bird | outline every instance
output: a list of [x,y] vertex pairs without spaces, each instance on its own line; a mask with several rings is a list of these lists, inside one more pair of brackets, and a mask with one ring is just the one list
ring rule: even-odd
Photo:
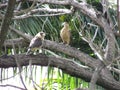
[[40,49],[41,48],[46,34],[45,33],[41,31],[42,32],[37,33],[34,37],[30,42],[26,55],[31,54],[35,51]]
[[71,36],[69,24],[67,22],[63,22],[65,23],[61,24],[65,26],[61,29],[60,34],[60,36],[63,42],[63,44],[65,44],[69,45],[70,43],[70,38]]

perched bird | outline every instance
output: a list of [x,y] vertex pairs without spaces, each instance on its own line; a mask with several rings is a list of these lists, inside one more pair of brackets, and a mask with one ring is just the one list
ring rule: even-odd
[[60,32],[60,36],[64,44],[65,44],[69,45],[70,43],[70,37],[71,35],[69,26],[70,25],[66,22],[63,23],[64,27],[63,27]]
[[27,51],[26,55],[31,54],[35,51],[41,48],[42,46],[43,40],[44,42],[45,33],[43,32],[39,32],[39,33],[35,35],[35,36],[31,41],[29,45],[28,51]]

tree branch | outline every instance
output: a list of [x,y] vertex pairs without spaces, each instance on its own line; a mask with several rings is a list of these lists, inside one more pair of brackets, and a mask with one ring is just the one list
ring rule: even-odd
[[13,48],[12,45],[12,41],[13,43],[14,44],[16,48],[20,46],[21,47],[27,47],[28,45],[28,43],[26,43],[26,40],[22,38],[18,38],[14,39],[11,39],[5,40],[4,45],[5,48]]
[[96,90],[96,86],[95,88],[96,84],[96,83],[99,77],[100,77],[100,73],[103,68],[104,70],[105,65],[101,62],[97,68],[95,70],[93,74],[91,79],[90,84],[89,90]]
[[64,5],[68,5],[69,4],[69,0],[62,0],[64,1],[56,0],[50,0],[52,1],[48,0],[38,0],[42,3],[45,3],[54,4]]
[[6,38],[6,37],[9,27],[13,14],[14,9],[16,1],[17,0],[9,0],[8,3],[7,10],[5,14],[4,18],[2,22],[0,34],[0,52],[1,50],[3,45]]
[[[76,58],[80,60],[80,62],[85,63],[85,65],[87,65],[95,69],[99,63],[98,64],[99,60],[97,60],[84,53],[77,49],[72,47],[68,47],[68,46],[57,43],[53,41],[47,40],[46,39],[43,43],[43,48],[47,48],[52,50],[55,51],[53,50],[58,51],[64,53],[68,55]],[[14,41],[13,42],[15,45],[16,46],[22,46],[20,45],[27,47],[27,46],[29,44],[25,43],[25,40],[21,38],[19,39],[13,39]],[[12,48],[12,44],[12,40],[6,40],[5,42],[5,46],[11,48]]]
[[[69,55],[77,58],[81,61],[82,59],[83,64],[84,62],[86,66],[87,65],[95,69],[96,67],[97,69],[97,66],[101,63],[99,62],[95,59],[94,58],[92,59],[89,55],[88,57],[86,56],[84,55],[86,54],[80,53],[80,51],[74,48],[65,46],[54,42],[53,41],[45,40],[44,45],[46,47],[49,49],[53,50],[54,51],[55,50],[56,52],[56,48],[58,52],[59,51],[65,53]],[[104,71],[103,69],[101,74],[105,80],[107,80],[111,79],[113,83],[114,81],[115,83],[115,81],[111,75],[111,73],[109,73],[108,69],[104,69]],[[23,40],[21,39],[19,39],[15,41],[20,42],[22,43],[25,42],[23,38]],[[6,40],[6,45],[7,47],[7,43],[10,47],[10,42],[11,44],[10,40],[8,44]],[[25,46],[26,48],[27,43]],[[101,71],[96,71],[99,72]],[[15,44],[17,44],[16,42]],[[20,40],[22,41],[19,41]]]
[[4,85],[0,85],[0,87],[11,87],[21,90],[27,90],[25,89],[14,85],[8,84]]
[[14,28],[10,27],[11,31],[17,34],[26,40],[26,42],[30,42],[30,41],[33,37],[34,36],[26,35],[22,32]]
[[[97,18],[96,13],[94,10],[91,9],[93,8],[88,8],[88,5],[83,3],[79,3],[75,0],[73,0],[73,2],[72,0],[70,4],[77,8],[81,10],[81,12],[89,17],[101,27],[104,29],[106,37],[107,37],[107,46],[105,56],[105,62],[106,60],[105,64],[108,65],[114,60],[115,50],[115,37],[112,30],[112,27],[110,27],[108,22],[101,16],[102,17]],[[90,11],[92,10],[93,12]]]
[[[70,14],[72,13],[72,10],[66,9],[57,9],[43,8],[37,8],[39,9],[34,9],[26,13],[19,16],[18,15],[16,16],[17,13],[20,13],[16,11],[16,14],[15,14],[13,19],[22,19],[35,16],[53,16],[57,15]],[[48,12],[52,14],[43,14],[41,15],[35,13],[37,13],[40,12]],[[32,15],[35,14],[37,15]],[[54,13],[54,14],[53,15],[53,13]]]
[[[75,48],[71,47],[69,47],[65,45],[60,44],[53,41],[47,40],[46,39],[43,43],[43,48],[47,48],[52,50],[56,50],[57,51],[62,52],[70,56],[74,57],[78,59],[82,62],[91,67],[95,69],[99,63],[99,60],[93,58],[86,54]],[[34,37],[32,36],[28,36],[26,35],[22,32],[13,28],[11,28],[11,30],[22,37],[26,40],[28,41],[26,42],[30,42],[30,40]],[[7,43],[10,47],[10,42],[12,47],[12,42],[9,41],[8,43],[7,40],[5,44],[7,47]],[[24,40],[20,39],[20,40],[24,42]],[[16,42],[20,43],[19,40]],[[13,43],[17,45],[19,44],[15,43]]]
[[[106,37],[107,37],[107,44],[106,51],[104,57],[105,55],[104,60],[105,58],[105,64],[108,65],[114,60],[115,52],[115,37],[112,30],[112,27],[109,26],[109,24],[105,18],[101,16],[102,17],[97,17],[96,12],[92,7],[88,7],[89,5],[88,4],[84,2],[80,3],[76,0],[69,0],[65,1],[66,0],[62,1],[56,0],[50,0],[52,1],[48,0],[40,0],[40,2],[44,3],[55,4],[68,5],[74,6],[75,7],[79,10],[84,14],[88,16],[89,17],[101,27],[104,29]],[[64,2],[64,4],[62,3]]]
[[[19,63],[22,66],[28,66],[29,64],[29,60],[32,60],[32,65],[48,66],[48,64],[53,67],[56,67],[60,69],[66,73],[67,73],[73,76],[81,78],[88,82],[89,82],[92,76],[92,72],[91,72],[87,69],[81,66],[77,63],[75,61],[63,58],[58,57],[48,56],[42,54],[36,55],[27,55],[27,56],[23,54],[18,54],[20,55],[17,55]],[[104,78],[98,77],[97,85],[98,84],[102,86],[107,89],[112,90],[119,90],[120,86],[120,84],[115,81],[112,81],[112,79],[106,78],[102,77]],[[17,67],[15,60],[15,56],[13,55],[9,55],[11,56],[6,56],[0,57],[0,68],[6,68],[13,67]]]

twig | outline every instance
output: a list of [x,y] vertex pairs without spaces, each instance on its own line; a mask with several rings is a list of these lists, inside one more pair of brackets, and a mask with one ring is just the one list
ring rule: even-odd
[[8,84],[4,85],[0,85],[0,87],[12,87],[22,90],[27,90],[25,89],[14,85]]
[[[80,37],[85,41],[86,41],[94,52],[101,61],[103,61],[103,57],[102,57],[101,53],[98,52],[101,51],[100,49],[95,43],[91,42],[90,38],[84,37]],[[83,34],[79,33],[80,36],[83,36],[81,35]]]
[[120,70],[113,67],[108,67],[109,69],[110,70],[119,74],[120,74]]
[[[57,16],[67,14],[69,13],[55,13],[57,14],[53,13],[55,14],[49,14],[37,15],[27,15],[27,14],[19,16],[16,16],[12,19],[18,20],[19,19],[23,19],[33,17],[45,17],[50,16],[48,17],[53,16]],[[71,14],[70,12],[69,14]]]
[[[22,70],[21,66],[18,60],[18,58],[16,54],[16,51],[14,43],[12,43],[14,54],[16,63],[18,67],[20,74],[20,78],[23,85],[25,89],[26,90],[27,90],[27,88],[23,80],[22,73],[21,75]],[[12,35],[11,36],[12,38]]]
[[[22,10],[19,12],[15,13],[15,15],[20,15],[18,14],[26,13],[32,10],[33,9],[36,2],[36,0],[33,0],[33,2],[31,6],[31,7],[28,8],[24,10]],[[19,6],[18,5],[18,7],[19,7]]]
[[56,57],[60,57],[60,56],[53,52],[49,50],[46,49],[44,50]]
[[14,28],[10,27],[11,31],[15,32],[17,34],[23,38],[27,41],[30,41],[33,37],[29,35],[29,36],[24,34],[24,33]]
[[33,75],[32,68],[32,60],[30,58],[29,62],[30,74],[29,78],[32,80],[34,89],[37,90],[37,89],[33,81],[33,77],[32,73]]
[[45,21],[43,23],[42,27],[42,31],[45,31],[43,30],[46,22],[47,22],[48,18],[48,16]]
[[98,79],[100,75],[101,70],[106,66],[101,62],[97,68],[95,70],[93,74],[91,79],[90,84],[89,90],[96,90],[95,86]]
[[[17,72],[19,73],[15,73],[14,75],[7,78],[2,79],[1,77],[0,81],[1,81],[10,79],[14,77],[21,72]],[[2,74],[2,72],[0,73],[1,74]],[[1,76],[2,75],[0,75],[0,76]]]
[[[81,67],[75,63],[74,64],[73,60],[68,60],[61,58],[59,58],[51,56],[40,55],[39,53],[39,55],[31,56],[27,56],[23,54],[19,54],[16,56],[20,59],[19,62],[20,62],[22,66],[26,66],[30,63],[29,62],[30,57],[33,61],[33,65],[48,66],[49,61],[50,59],[51,64],[50,62],[50,66],[56,67],[63,70],[65,72],[69,74],[74,76],[78,76],[78,77],[83,79],[89,81],[93,73],[93,71],[87,70],[86,69]],[[108,70],[103,69],[104,72],[101,72],[101,78],[100,76],[97,82],[97,84],[99,84],[104,87],[108,89],[108,90],[112,89],[113,90],[119,90],[120,86],[119,82],[116,81],[110,78],[108,73],[105,72]],[[8,66],[4,68],[13,67],[17,67],[17,64],[16,66],[14,55],[11,55],[6,58],[2,58],[1,56],[0,61],[1,62],[2,61],[4,66]],[[3,67],[1,63],[0,63],[0,67]],[[84,58],[84,62],[85,60],[87,61],[84,57],[83,60]],[[112,84],[113,86],[110,85]],[[88,62],[87,64],[89,64]],[[95,63],[94,65],[96,65]],[[6,63],[7,62],[9,63]]]
[[97,28],[96,29],[96,30],[94,35],[91,41],[93,44],[93,42],[95,39],[96,38],[99,27],[96,25],[94,25],[90,23],[88,23],[91,27],[91,25]]

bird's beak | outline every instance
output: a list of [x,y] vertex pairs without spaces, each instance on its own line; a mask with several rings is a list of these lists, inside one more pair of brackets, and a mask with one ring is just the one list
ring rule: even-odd
[[64,22],[60,25],[64,26],[65,24],[65,22]]
[[47,35],[45,34],[44,32],[43,36]]

